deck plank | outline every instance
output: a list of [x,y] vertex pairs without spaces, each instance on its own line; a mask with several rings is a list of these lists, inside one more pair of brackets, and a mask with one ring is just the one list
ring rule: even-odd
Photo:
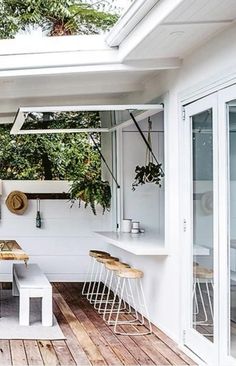
[[58,359],[55,351],[51,342],[52,341],[44,340],[39,340],[38,343],[40,351],[41,354],[45,365],[51,366],[55,366],[60,365],[60,363]]
[[72,355],[74,360],[77,365],[90,366],[91,364],[84,351],[75,335],[71,329],[71,328],[64,317],[54,300],[53,306],[55,315],[63,333],[65,335],[66,339],[65,341]]
[[93,365],[106,365],[106,363],[102,355],[96,346],[92,341],[85,330],[72,311],[64,299],[61,294],[57,293],[58,294],[54,294],[54,298],[59,308],[68,322],[71,328],[88,357],[90,361]]
[[152,327],[154,335],[155,335],[164,343],[168,346],[179,356],[189,365],[197,365],[197,363],[195,362],[182,351],[178,348],[178,345],[174,341],[158,328],[157,327],[153,325]]
[[67,345],[64,340],[55,340],[57,341],[52,341],[52,344],[54,348],[56,354],[61,365],[68,365],[66,366],[72,365],[76,365],[76,363]]
[[10,340],[10,346],[12,358],[12,363],[14,366],[20,365],[18,366],[28,365],[27,359],[25,351],[24,344],[22,340]]
[[10,348],[10,344],[9,340],[0,340],[0,365],[7,365],[7,366],[12,364],[12,361]]
[[43,361],[39,348],[38,344],[36,340],[24,340],[24,344],[27,360],[29,365],[35,366],[38,365],[42,365],[44,364]]

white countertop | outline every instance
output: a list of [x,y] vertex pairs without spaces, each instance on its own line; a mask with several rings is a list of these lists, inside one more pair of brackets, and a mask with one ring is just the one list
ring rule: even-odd
[[106,240],[106,242],[134,254],[139,255],[167,256],[169,253],[168,249],[164,245],[165,243],[163,238],[158,237],[158,235],[153,233],[145,233],[135,234],[119,232],[96,232],[99,236]]
[[196,256],[206,255],[210,255],[210,249],[204,246],[198,245],[194,245],[193,248],[193,255]]

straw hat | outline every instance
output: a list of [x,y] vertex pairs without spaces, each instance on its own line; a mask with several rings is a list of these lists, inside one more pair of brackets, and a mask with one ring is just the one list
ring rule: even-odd
[[6,200],[6,204],[8,208],[12,213],[20,215],[24,213],[28,206],[28,201],[27,197],[23,192],[17,191],[12,191],[8,196]]
[[201,206],[205,214],[210,215],[213,213],[213,193],[212,191],[208,191],[208,192],[203,193],[201,199]]

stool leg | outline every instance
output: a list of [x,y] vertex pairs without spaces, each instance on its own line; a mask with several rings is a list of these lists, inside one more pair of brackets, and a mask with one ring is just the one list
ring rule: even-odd
[[[206,286],[208,299],[210,310],[212,319],[213,321],[213,308],[211,299],[210,294],[208,283],[206,281]],[[213,285],[212,286],[213,288]]]
[[42,298],[42,325],[45,326],[51,326],[53,325],[52,306],[52,290],[47,290]]
[[208,318],[206,310],[203,296],[199,280],[197,278],[197,280],[196,284],[198,289],[201,303],[205,319],[201,321],[197,321],[194,323],[195,325],[200,324],[206,323],[208,320]]
[[103,290],[101,296],[101,298],[99,302],[99,306],[97,309],[96,305],[96,302],[94,305],[95,309],[99,310],[98,311],[99,314],[104,310],[102,309],[101,308],[102,303],[106,303],[108,299],[108,293],[105,301],[103,300],[105,296],[105,291],[108,286],[108,282],[109,272],[110,271],[106,270],[106,275],[104,283]]
[[118,293],[120,285],[120,278],[118,278],[117,283],[117,285],[115,290],[113,299],[110,310],[107,322],[108,325],[111,325],[112,323],[111,317],[112,315],[115,303],[115,300],[118,295]]
[[194,311],[194,315],[198,315],[199,313],[199,308],[197,299],[196,290],[196,282],[194,282],[193,287],[193,297],[194,309],[197,309]]
[[[102,282],[102,278],[104,267],[102,264],[100,268],[100,273],[98,279],[97,289],[95,291],[95,287],[94,290],[90,298],[90,302],[92,305],[92,303],[96,304],[98,298],[99,292],[100,287]],[[93,299],[93,296],[95,296],[95,299]]]
[[87,296],[87,300],[90,302],[92,298],[95,291],[95,290],[97,279],[99,275],[99,271],[100,267],[98,263],[97,262],[95,263],[97,268],[96,267],[95,273],[95,277],[94,275],[93,281],[94,281],[91,289],[91,293],[90,290],[88,291]]
[[[140,286],[142,297],[143,308],[144,308],[146,318],[148,322],[148,325],[149,333],[146,334],[151,334],[152,332],[152,325],[149,319],[150,319],[150,318],[145,298],[142,284],[141,280],[140,278],[139,284],[140,282]],[[144,318],[142,314],[143,320],[144,322]]]
[[[87,293],[89,290],[89,289],[91,282],[93,274],[95,261],[91,258],[90,259],[89,268],[87,273],[87,277],[83,285],[82,291],[82,295],[87,295]],[[86,290],[86,286],[88,287],[87,292]]]
[[[112,270],[111,274],[110,279],[108,286],[108,291],[106,300],[105,305],[103,312],[103,320],[106,321],[107,321],[106,317],[106,313],[107,313],[110,311],[107,309],[108,305],[110,296],[112,284],[114,274]],[[112,303],[113,305],[113,300]]]
[[[105,293],[106,286],[107,282],[108,272],[104,266],[102,266],[102,270],[100,274],[99,282],[96,295],[94,302],[94,307],[96,310],[98,309],[97,304],[100,306],[100,305],[103,301],[103,300]],[[100,295],[101,295],[100,299],[98,299],[99,291],[102,281],[102,273],[103,275],[104,269],[106,274],[105,280],[103,284],[103,288],[102,291]]]
[[25,326],[29,326],[29,319],[30,301],[29,294],[28,290],[21,290],[19,302],[19,321],[20,325]]
[[[117,330],[118,320],[120,312],[122,300],[124,292],[125,283],[125,279],[123,279],[123,282],[121,286],[120,299],[119,297],[118,309],[117,311],[115,320],[114,325],[114,331],[116,334],[120,334],[119,333]],[[120,282],[120,279],[118,279],[118,282]]]

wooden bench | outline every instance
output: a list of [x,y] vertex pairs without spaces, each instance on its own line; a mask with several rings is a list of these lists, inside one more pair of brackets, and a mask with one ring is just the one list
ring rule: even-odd
[[42,326],[52,326],[52,287],[50,283],[45,275],[41,270],[37,264],[29,264],[26,266],[23,264],[13,264],[13,279],[12,292],[13,296],[20,296],[19,319],[20,325],[29,325],[30,303],[30,298],[37,297],[42,298]]

